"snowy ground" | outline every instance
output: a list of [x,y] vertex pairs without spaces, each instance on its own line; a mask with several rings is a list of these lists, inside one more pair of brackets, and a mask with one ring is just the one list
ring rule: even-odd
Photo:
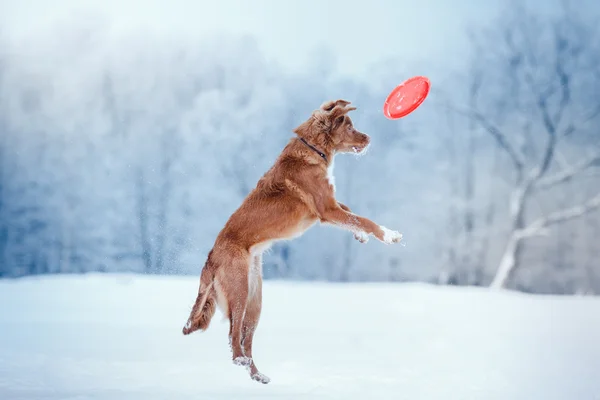
[[447,288],[407,284],[373,284],[355,285],[269,282],[265,284],[263,313],[255,341],[255,359],[260,370],[272,379],[268,386],[251,381],[244,369],[231,364],[227,338],[228,327],[218,312],[209,331],[185,337],[180,333],[197,290],[197,279],[110,275],[32,278],[0,282],[0,399],[217,399],[367,399],[588,400],[600,400],[600,299],[531,296],[514,293],[491,293],[481,289]]

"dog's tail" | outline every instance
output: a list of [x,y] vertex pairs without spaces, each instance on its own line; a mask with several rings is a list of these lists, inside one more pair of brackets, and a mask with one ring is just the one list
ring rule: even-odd
[[192,309],[188,320],[182,330],[184,335],[188,335],[197,330],[205,331],[208,327],[213,316],[216,310],[216,293],[214,287],[214,275],[207,267],[209,263],[203,268],[200,279],[200,285],[196,301]]

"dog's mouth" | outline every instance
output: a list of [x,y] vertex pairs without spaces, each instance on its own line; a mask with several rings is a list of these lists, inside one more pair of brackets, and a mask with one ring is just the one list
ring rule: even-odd
[[353,152],[354,153],[358,155],[360,154],[360,155],[364,154],[369,146],[368,144],[363,146],[357,145],[351,147],[351,148]]

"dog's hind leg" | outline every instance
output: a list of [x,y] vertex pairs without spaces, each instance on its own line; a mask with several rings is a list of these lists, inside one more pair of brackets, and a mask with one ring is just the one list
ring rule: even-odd
[[209,270],[207,262],[201,273],[200,285],[197,297],[189,317],[182,331],[184,335],[188,335],[197,330],[206,330],[208,327],[216,309],[216,299],[213,287],[213,279],[212,274]]
[[237,365],[246,366],[250,365],[250,358],[245,356],[241,345],[242,339],[242,328],[248,300],[248,290],[249,256],[247,252],[246,254],[237,255],[230,260],[227,266],[223,271],[223,279],[218,278],[219,284],[227,301],[228,307],[228,315],[230,323],[229,336],[233,362]]
[[249,278],[249,291],[248,302],[242,328],[242,343],[245,356],[250,358],[250,364],[248,370],[252,379],[262,383],[269,383],[270,379],[267,376],[260,373],[254,361],[252,351],[253,339],[260,317],[262,305],[262,255],[255,255],[251,262]]

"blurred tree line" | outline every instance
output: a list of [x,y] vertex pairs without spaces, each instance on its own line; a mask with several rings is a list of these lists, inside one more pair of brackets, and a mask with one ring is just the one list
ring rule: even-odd
[[[490,26],[469,27],[472,54],[461,71],[443,71],[441,66],[410,68],[401,59],[375,63],[368,79],[337,76],[331,54],[320,50],[302,73],[291,73],[264,59],[256,42],[248,37],[215,37],[201,41],[184,41],[144,35],[113,39],[102,25],[77,24],[17,43],[0,35],[0,277],[14,277],[34,274],[131,271],[155,274],[178,273],[198,274],[220,228],[292,136],[291,131],[326,99],[346,98],[359,108],[352,117],[359,129],[373,136],[373,145],[366,157],[338,156],[335,173],[340,201],[377,222],[403,232],[406,246],[388,246],[372,241],[363,246],[344,231],[317,226],[295,241],[277,244],[265,258],[266,278],[372,281],[420,280],[442,284],[506,287],[535,293],[600,294],[600,234],[600,76],[598,19],[565,5],[558,14],[542,13],[513,4]],[[430,97],[417,112],[400,121],[385,120],[380,108],[390,88],[414,74],[436,76]]]

